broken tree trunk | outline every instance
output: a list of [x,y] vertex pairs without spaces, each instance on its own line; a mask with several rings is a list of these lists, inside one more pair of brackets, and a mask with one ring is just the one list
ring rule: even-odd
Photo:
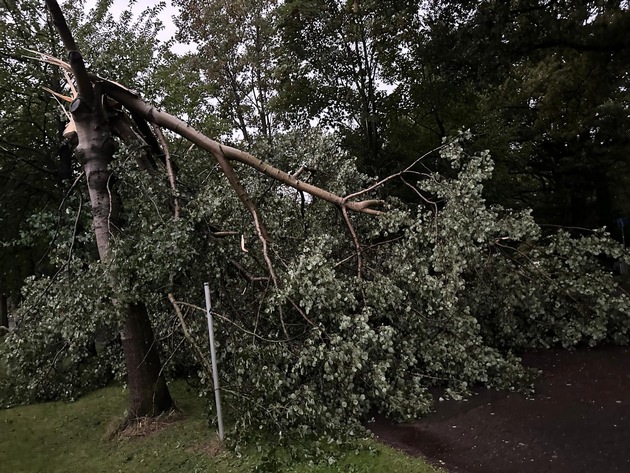
[[[105,263],[111,262],[112,237],[117,233],[121,220],[121,209],[120,200],[113,185],[113,176],[108,166],[113,157],[115,146],[111,128],[103,108],[105,102],[98,86],[93,86],[89,79],[82,57],[78,50],[56,0],[45,0],[69,55],[69,63],[77,83],[78,95],[72,103],[70,109],[76,128],[77,145],[74,153],[81,163],[87,179],[93,217],[93,224],[100,260]],[[161,364],[146,306],[141,303],[122,303],[113,301],[122,317],[123,323],[121,334],[131,400],[127,420],[131,421],[139,417],[154,416],[171,409],[174,405],[162,375]],[[115,294],[121,290],[114,271],[111,282]]]
[[[358,249],[357,257],[360,261],[360,247],[346,211],[381,216],[383,201],[373,200],[354,201],[375,187],[344,197],[298,179],[296,175],[289,174],[238,149],[223,145],[209,138],[175,117],[156,109],[142,100],[138,94],[117,83],[87,72],[59,6],[55,0],[46,0],[55,25],[69,54],[69,64],[42,53],[40,59],[63,68],[73,74],[79,94],[70,106],[79,143],[76,151],[83,164],[87,176],[94,217],[94,228],[101,258],[105,262],[110,260],[111,237],[116,233],[120,207],[115,190],[111,185],[112,176],[107,167],[113,155],[114,144],[112,136],[115,120],[106,117],[104,108],[110,106],[108,98],[114,100],[131,114],[138,131],[146,137],[150,146],[155,139],[148,124],[164,127],[186,138],[214,156],[243,204],[251,212],[262,246],[271,279],[275,280],[273,268],[267,254],[267,246],[269,241],[255,206],[240,182],[229,161],[240,162],[277,181],[341,207]],[[167,387],[160,375],[161,367],[146,308],[138,304],[118,309],[126,316],[122,335],[132,400],[129,417],[157,414],[169,408],[172,403]],[[113,281],[114,294],[117,287]],[[360,275],[361,266],[359,262],[358,269]]]

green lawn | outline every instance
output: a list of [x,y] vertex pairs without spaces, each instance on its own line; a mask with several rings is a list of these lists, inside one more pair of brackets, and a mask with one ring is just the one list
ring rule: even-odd
[[60,472],[218,472],[319,472],[338,471],[342,472],[435,473],[439,471],[420,460],[410,458],[393,450],[370,441],[362,449],[333,450],[336,461],[330,466],[327,458],[291,460],[286,448],[278,448],[273,458],[269,458],[270,445],[264,445],[261,454],[256,447],[247,447],[240,455],[220,448],[215,432],[209,429],[203,415],[203,401],[187,391],[183,383],[173,383],[171,389],[183,413],[180,418],[162,429],[147,436],[107,439],[107,432],[122,418],[127,400],[126,393],[119,387],[109,387],[95,392],[73,403],[56,402],[19,407],[0,411],[0,470],[13,473]]

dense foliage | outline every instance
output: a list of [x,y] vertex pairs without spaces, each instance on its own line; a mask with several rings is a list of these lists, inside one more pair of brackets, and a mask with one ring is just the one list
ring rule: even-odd
[[[263,211],[267,218],[273,242],[277,289],[270,282],[248,217],[223,180],[203,156],[182,158],[180,198],[186,202],[185,211],[177,222],[161,211],[168,191],[134,168],[132,161],[120,159],[120,187],[126,202],[137,211],[125,229],[131,237],[120,237],[113,264],[125,282],[125,297],[148,304],[163,345],[163,358],[170,373],[197,379],[202,392],[211,394],[209,373],[203,371],[181,335],[172,308],[163,295],[171,274],[177,274],[171,289],[179,300],[202,304],[202,281],[210,280],[218,319],[216,324],[222,383],[238,414],[238,428],[268,428],[281,432],[332,434],[348,428],[376,409],[394,418],[408,419],[426,412],[431,405],[430,386],[446,386],[448,395],[459,396],[477,382],[494,387],[527,387],[528,378],[516,356],[522,348],[628,342],[630,299],[620,292],[611,274],[600,266],[600,258],[629,258],[619,245],[598,232],[575,239],[564,232],[545,237],[528,213],[487,206],[481,193],[494,165],[488,154],[466,156],[458,139],[441,150],[442,157],[457,171],[457,178],[448,179],[430,173],[414,187],[428,202],[422,206],[409,206],[394,199],[386,216],[352,218],[363,245],[361,276],[357,276],[357,253],[335,208],[321,201],[310,201],[252,175],[246,181]],[[7,339],[10,366],[20,389],[16,401],[76,395],[120,370],[111,336],[94,345],[98,332],[115,326],[115,317],[102,303],[109,293],[98,264],[83,262],[77,253],[67,271],[53,282],[36,279],[26,284],[23,327]],[[289,134],[258,150],[291,169],[306,163],[317,182],[341,193],[367,180],[332,139],[315,130],[307,135]],[[186,321],[198,344],[205,347],[207,334],[203,312],[190,310]],[[236,230],[238,236],[212,237],[219,222],[222,229]],[[242,253],[238,235],[243,235],[248,253]],[[327,172],[332,162],[335,173]]]

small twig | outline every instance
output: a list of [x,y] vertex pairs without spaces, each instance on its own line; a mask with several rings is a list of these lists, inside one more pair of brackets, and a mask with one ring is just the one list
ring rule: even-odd
[[175,221],[179,219],[180,210],[179,201],[177,195],[177,191],[175,175],[174,173],[168,146],[164,135],[158,125],[152,124],[153,130],[158,139],[164,153],[165,163],[170,186],[173,194],[174,216]]
[[[167,359],[162,363],[158,374],[157,379],[161,378],[164,371],[168,365],[168,364],[173,358],[185,340],[183,338],[177,345],[177,346],[172,349],[171,353]],[[154,392],[154,398],[156,394],[156,393],[155,389]]]
[[428,156],[442,149],[449,144],[444,144],[424,154],[418,158],[412,163],[404,169],[396,173],[392,174],[373,184],[367,188],[348,195],[343,198],[343,202],[348,202],[350,199],[355,198],[375,190],[383,185],[388,182],[408,172],[419,162]]
[[290,298],[288,298],[288,299],[291,304],[298,312],[304,319],[304,320],[312,326],[315,326],[315,324],[297,304]]
[[240,246],[241,250],[245,253],[248,253],[248,251],[246,247],[245,246],[245,242],[244,235],[241,234],[240,239]]
[[413,185],[408,182],[401,176],[402,182],[409,187],[428,205],[433,206],[434,213],[435,227],[435,236],[436,242],[438,241],[439,231],[439,218],[438,220],[439,211],[437,203],[426,198],[420,191],[417,187]]
[[293,173],[290,173],[291,176],[297,179],[297,178],[308,168],[304,165],[297,170]]
[[254,337],[256,337],[259,323],[263,306],[263,303],[269,290],[270,285],[270,281],[269,280],[267,284],[266,284],[261,296],[259,300],[260,300],[256,313],[255,323],[254,324],[253,333]]
[[351,222],[345,207],[341,207],[342,215],[352,238],[356,250],[357,260],[357,275],[359,280],[363,279],[362,278],[362,249],[355,230]]
[[[278,340],[268,339],[263,337],[259,335],[254,332],[250,331],[239,325],[233,321],[228,317],[213,310],[212,314],[223,320],[227,322],[246,334],[251,335],[260,340],[270,343],[285,343],[292,340],[296,339],[297,337],[292,338],[288,338],[284,340]],[[177,305],[181,305],[189,307],[200,311],[205,313],[207,310],[199,306],[181,301],[176,301],[170,301]]]
[[48,368],[48,369],[45,374],[44,374],[40,377],[38,379],[36,383],[36,387],[38,387],[42,383],[44,379],[48,377],[48,376],[55,366],[60,355],[68,348],[69,348],[69,343],[65,342],[63,346],[58,350]]
[[268,281],[269,279],[268,277],[260,276],[255,276],[248,272],[241,264],[236,261],[232,259],[228,259],[231,265],[235,267],[238,271],[248,282],[253,283],[263,281]]
[[212,377],[213,370],[211,366],[207,360],[207,357],[195,341],[187,327],[183,314],[173,294],[168,292],[167,296],[173,307],[179,320],[182,331],[185,337],[191,345],[196,353],[199,361],[204,368],[208,376]]
[[[51,240],[46,251],[39,260],[36,265],[38,268],[45,258],[49,253],[53,245],[56,240],[59,233],[60,225],[60,219],[58,219],[56,229],[52,239]],[[58,212],[61,212],[62,208],[70,194],[74,189],[79,181],[83,176],[85,174],[83,170],[81,172],[67,191],[58,207]]]
[[232,231],[218,231],[210,233],[213,237],[220,238],[230,236],[242,235],[241,234],[240,232]]
[[[395,242],[399,240],[403,239],[403,236],[398,236],[398,237],[388,240],[380,242],[364,247],[364,250],[367,250],[381,246]],[[348,261],[352,259],[357,255],[353,254],[339,261],[333,265],[333,269],[334,269],[340,266]]]

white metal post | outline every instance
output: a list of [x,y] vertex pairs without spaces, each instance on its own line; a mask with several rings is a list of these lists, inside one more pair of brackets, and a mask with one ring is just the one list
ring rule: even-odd
[[211,360],[213,375],[214,390],[218,421],[219,436],[220,440],[223,440],[224,436],[222,416],[220,396],[218,374],[215,351],[213,323],[209,283],[205,282],[204,285],[206,307],[210,346],[211,356]]

